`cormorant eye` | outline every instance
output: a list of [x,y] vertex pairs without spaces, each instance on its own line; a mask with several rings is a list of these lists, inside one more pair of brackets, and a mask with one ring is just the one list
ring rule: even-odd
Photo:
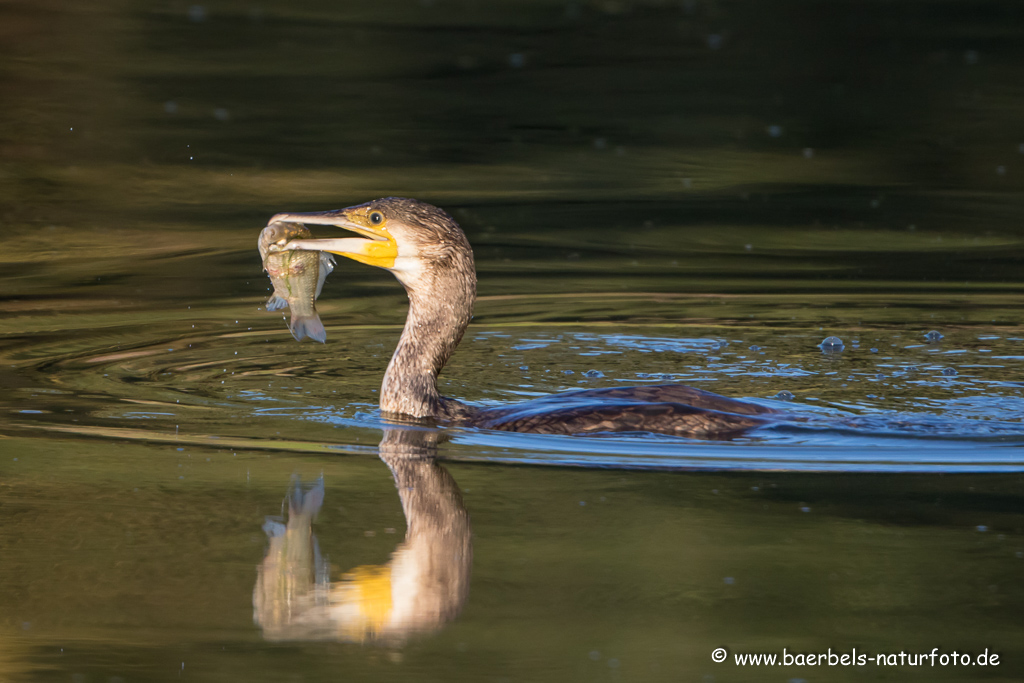
[[375,211],[369,215],[370,222],[375,225],[378,225],[382,223],[384,219],[383,215],[379,212]]

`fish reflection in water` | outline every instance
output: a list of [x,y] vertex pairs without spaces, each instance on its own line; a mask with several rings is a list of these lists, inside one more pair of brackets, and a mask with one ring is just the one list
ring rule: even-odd
[[312,237],[311,232],[301,223],[273,222],[261,231],[258,246],[264,267],[274,286],[274,293],[266,303],[266,310],[275,311],[289,306],[291,313],[289,328],[295,339],[299,341],[306,337],[322,343],[326,342],[326,332],[315,307],[315,300],[319,297],[326,277],[332,272],[334,265],[333,257],[329,253],[312,251],[270,251],[270,245],[282,245],[294,239]]
[[324,499],[323,481],[319,480],[305,491],[296,481],[288,497],[289,516],[287,524],[271,519],[263,526],[269,537],[269,547],[259,570],[253,597],[255,620],[268,640],[330,640],[400,644],[414,634],[435,631],[457,616],[468,596],[472,559],[472,542],[469,518],[456,483],[436,459],[438,432],[411,428],[386,428],[379,455],[390,468],[398,490],[407,524],[406,536],[387,564],[355,567],[338,581],[329,581],[329,562],[320,554],[311,524]]

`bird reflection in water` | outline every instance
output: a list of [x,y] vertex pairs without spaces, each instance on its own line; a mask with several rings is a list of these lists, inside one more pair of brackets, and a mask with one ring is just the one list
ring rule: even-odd
[[469,517],[454,479],[436,460],[438,432],[426,429],[387,427],[380,445],[380,457],[392,471],[407,524],[407,534],[386,565],[358,566],[333,583],[329,578],[329,565],[320,552],[311,524],[324,499],[323,479],[304,489],[296,480],[287,500],[289,510],[287,524],[269,518],[264,526],[270,544],[259,570],[253,596],[254,618],[268,640],[330,640],[400,644],[414,634],[436,631],[457,616],[468,595],[472,558],[472,544]]

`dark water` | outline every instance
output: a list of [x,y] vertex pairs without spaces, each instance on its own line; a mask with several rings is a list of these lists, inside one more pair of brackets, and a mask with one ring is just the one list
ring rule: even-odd
[[[1024,553],[1024,269],[1024,9],[1014,2],[801,3],[483,3],[438,0],[394,3],[4,3],[0,15],[0,335],[0,681],[266,680],[1021,680]],[[255,247],[258,231],[275,211],[331,209],[386,195],[416,196],[451,210],[473,242],[481,282],[475,320],[440,382],[444,394],[490,405],[575,389],[677,381],[789,411],[797,418],[723,443],[631,434],[578,438],[468,431],[395,431],[376,412],[376,391],[405,315],[405,295],[390,274],[354,263],[338,264],[319,303],[328,345],[295,344],[280,316],[261,310],[269,290]],[[999,666],[738,667],[731,654],[782,651],[999,652]],[[728,663],[710,659],[724,645]]]

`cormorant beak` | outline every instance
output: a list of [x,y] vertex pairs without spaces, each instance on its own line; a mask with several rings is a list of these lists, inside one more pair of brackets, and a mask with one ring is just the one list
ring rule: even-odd
[[393,268],[398,254],[398,244],[385,226],[374,226],[360,214],[352,213],[349,208],[322,212],[300,213],[279,213],[272,217],[268,224],[275,222],[284,222],[323,225],[332,225],[359,234],[361,238],[303,239],[292,240],[285,245],[276,249],[272,245],[271,250],[304,250],[325,251],[343,256],[370,265],[388,269]]

